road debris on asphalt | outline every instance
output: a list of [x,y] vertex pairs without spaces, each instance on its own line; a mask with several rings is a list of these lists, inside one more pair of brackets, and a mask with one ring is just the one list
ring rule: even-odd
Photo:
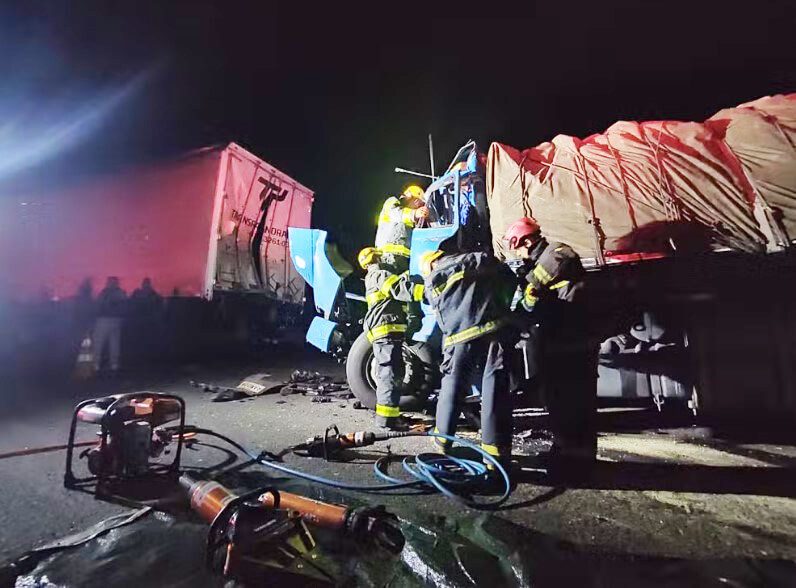
[[271,378],[271,374],[265,373],[257,373],[246,377],[235,387],[230,387],[194,381],[189,382],[191,386],[199,388],[205,392],[212,393],[211,402],[224,402],[228,401],[241,400],[246,398],[275,392],[281,389],[282,384],[275,385],[268,383]]
[[[335,381],[332,377],[315,372],[304,370],[295,370],[291,375],[289,382],[283,386],[280,393],[284,396],[295,394],[302,394],[316,397],[312,402],[329,402],[333,399],[346,399],[353,398],[353,394],[345,381]],[[328,400],[321,400],[321,398],[328,398]]]
[[295,394],[300,394],[322,398],[328,398],[328,400],[314,400],[314,402],[329,402],[333,399],[342,400],[353,398],[353,394],[345,381],[336,380],[330,376],[307,370],[294,370],[291,375],[289,381],[273,384],[271,374],[265,373],[254,374],[246,377],[236,387],[230,387],[190,380],[190,385],[212,394],[211,402],[223,402],[241,400],[251,397],[279,392],[283,396]]

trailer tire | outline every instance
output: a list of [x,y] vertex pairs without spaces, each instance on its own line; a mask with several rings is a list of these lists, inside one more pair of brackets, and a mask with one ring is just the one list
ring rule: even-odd
[[[429,395],[436,387],[438,376],[434,368],[433,355],[429,346],[422,343],[413,343],[408,346],[405,342],[403,353],[404,357],[411,361],[410,381],[405,383],[406,390],[413,393],[401,395],[399,405],[402,411],[418,411],[424,408]],[[364,332],[359,335],[350,348],[346,362],[346,375],[348,384],[352,392],[365,408],[374,410],[376,405],[376,397],[375,382],[371,374],[373,355],[371,343]]]

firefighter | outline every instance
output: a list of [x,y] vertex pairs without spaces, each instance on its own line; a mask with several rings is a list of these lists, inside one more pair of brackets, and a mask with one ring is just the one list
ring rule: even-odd
[[379,216],[375,242],[375,247],[379,249],[385,261],[403,271],[408,268],[412,231],[416,224],[430,215],[423,199],[424,195],[423,189],[416,185],[409,185],[402,193],[400,197],[390,197],[385,201]]
[[505,235],[509,248],[526,263],[519,273],[523,288],[522,305],[530,314],[531,321],[538,326],[537,353],[540,376],[554,437],[553,447],[550,456],[551,463],[562,467],[589,465],[596,459],[596,400],[597,354],[590,344],[583,298],[584,270],[578,255],[569,245],[546,240],[542,235],[539,225],[534,219],[525,217],[510,225]]
[[[481,402],[482,449],[507,465],[511,455],[512,429],[512,409],[508,378],[508,302],[517,282],[515,276],[491,255],[483,252],[455,253],[454,248],[443,243],[443,249],[424,254],[421,259],[421,272],[425,280],[425,296],[431,305],[443,334],[442,382],[436,410],[436,432],[448,435],[454,435],[462,401],[466,395],[473,372],[477,366],[483,365]],[[435,441],[444,453],[448,450],[451,442],[435,437]]]
[[413,283],[406,271],[398,273],[395,266],[383,260],[384,256],[375,247],[368,247],[359,252],[358,261],[361,267],[367,271],[365,280],[366,290],[367,310],[364,321],[365,332],[373,346],[374,360],[376,364],[376,422],[378,426],[390,429],[399,429],[402,425],[399,405],[400,391],[398,384],[403,365],[402,347],[407,326],[406,304],[414,301],[419,302],[423,295],[423,284]]

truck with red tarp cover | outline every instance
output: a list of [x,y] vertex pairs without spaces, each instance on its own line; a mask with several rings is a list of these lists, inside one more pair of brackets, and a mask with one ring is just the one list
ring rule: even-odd
[[[581,139],[563,135],[524,151],[495,142],[484,155],[472,141],[460,149],[445,173],[428,187],[424,196],[431,212],[428,225],[413,230],[409,273],[419,274],[419,257],[453,238],[463,250],[487,250],[511,264],[511,253],[501,239],[509,225],[523,216],[534,216],[547,239],[567,243],[577,251],[588,270],[586,302],[590,310],[589,330],[600,347],[598,395],[605,399],[654,401],[659,409],[687,406],[695,412],[746,419],[756,415],[793,421],[796,411],[796,257],[793,246],[796,230],[796,94],[766,97],[719,112],[703,122],[657,121],[616,123],[604,132]],[[294,229],[290,236],[295,264],[313,287],[317,307],[324,314],[315,318],[306,336],[313,345],[345,358],[350,386],[365,405],[375,404],[372,352],[354,312],[363,302],[341,290],[346,273],[329,253],[325,231]],[[433,393],[439,358],[439,327],[426,306],[421,327],[408,333],[404,356],[408,367],[401,405],[408,409]],[[532,372],[533,358],[526,358],[526,376]]]

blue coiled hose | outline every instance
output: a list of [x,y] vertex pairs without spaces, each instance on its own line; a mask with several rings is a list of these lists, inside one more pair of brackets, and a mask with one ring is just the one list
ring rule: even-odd
[[227,437],[208,429],[195,428],[190,430],[220,438],[245,454],[254,461],[264,466],[291,476],[339,489],[369,492],[382,492],[410,488],[432,488],[447,497],[471,506],[482,507],[495,507],[504,502],[511,494],[511,484],[509,474],[498,460],[476,444],[463,438],[429,431],[426,436],[439,438],[468,447],[476,451],[500,474],[504,487],[502,494],[493,500],[478,501],[471,497],[483,488],[489,477],[487,466],[482,462],[448,455],[429,453],[403,458],[403,469],[414,479],[404,480],[390,476],[385,471],[390,456],[381,457],[374,465],[374,473],[387,484],[358,484],[337,481],[291,468],[275,461],[266,459]]

